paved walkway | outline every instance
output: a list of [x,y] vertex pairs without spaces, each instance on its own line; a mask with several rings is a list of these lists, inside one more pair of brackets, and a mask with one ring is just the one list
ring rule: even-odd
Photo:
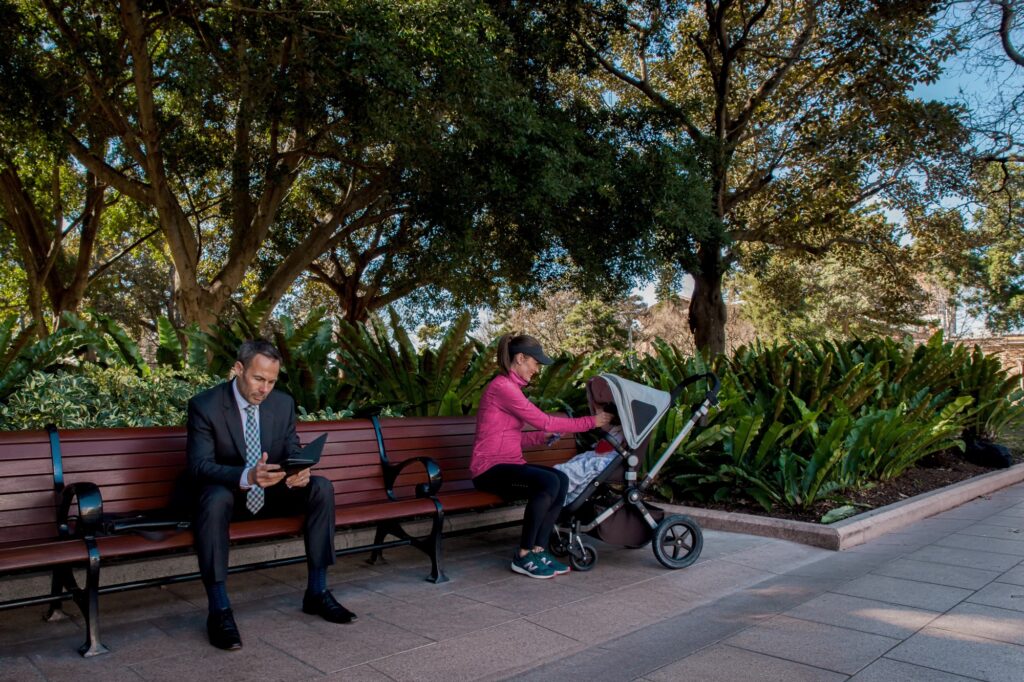
[[778,540],[708,531],[702,560],[688,569],[670,572],[659,565],[650,551],[603,547],[596,570],[539,582],[511,574],[506,564],[515,535],[507,531],[462,538],[448,543],[450,583],[435,586],[422,580],[428,568],[422,556],[406,548],[390,551],[387,566],[369,566],[354,556],[341,559],[329,576],[337,597],[361,616],[356,623],[336,627],[299,612],[304,567],[289,567],[234,576],[228,583],[245,645],[241,652],[225,653],[208,646],[204,635],[205,599],[201,586],[193,583],[103,597],[104,639],[112,653],[84,661],[74,651],[83,639],[79,620],[41,623],[39,608],[25,608],[0,614],[0,680],[74,679],[175,681],[272,679],[401,680],[787,680],[1024,680],[1024,488],[1021,484],[926,520],[852,550],[836,553]]

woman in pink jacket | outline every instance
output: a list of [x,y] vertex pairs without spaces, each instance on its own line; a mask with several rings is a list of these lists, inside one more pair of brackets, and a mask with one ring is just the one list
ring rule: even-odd
[[[568,486],[567,475],[550,467],[528,464],[523,455],[523,447],[539,445],[558,432],[582,432],[609,425],[611,416],[605,412],[578,418],[558,417],[544,413],[526,398],[522,390],[539,371],[541,366],[553,363],[534,337],[505,335],[500,339],[497,352],[500,372],[483,391],[477,415],[476,432],[470,467],[476,489],[496,494],[508,500],[527,499],[519,550],[513,556],[511,567],[514,572],[536,578],[549,578],[569,571],[568,567],[554,559],[545,549],[563,504]],[[524,423],[538,430],[523,434]]]

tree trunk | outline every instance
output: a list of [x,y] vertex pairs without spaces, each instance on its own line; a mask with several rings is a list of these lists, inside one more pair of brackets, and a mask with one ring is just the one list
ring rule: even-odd
[[722,294],[723,265],[721,261],[720,249],[717,244],[702,244],[700,248],[700,271],[692,274],[695,284],[689,308],[688,323],[698,349],[706,352],[712,357],[725,352],[725,327],[727,319],[727,311]]

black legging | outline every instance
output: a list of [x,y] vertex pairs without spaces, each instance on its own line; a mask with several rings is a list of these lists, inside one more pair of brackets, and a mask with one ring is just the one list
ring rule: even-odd
[[531,550],[536,546],[547,547],[548,541],[563,505],[568,488],[568,477],[563,473],[550,467],[528,464],[497,464],[473,479],[473,484],[477,489],[498,495],[509,501],[528,498],[524,518],[520,545],[522,549]]

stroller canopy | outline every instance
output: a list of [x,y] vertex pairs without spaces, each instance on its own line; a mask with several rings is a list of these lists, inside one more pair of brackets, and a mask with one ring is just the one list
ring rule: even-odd
[[596,410],[597,404],[614,403],[618,412],[626,442],[631,449],[639,447],[671,405],[670,393],[646,386],[609,373],[603,373],[589,380],[587,386],[588,399],[592,411]]

